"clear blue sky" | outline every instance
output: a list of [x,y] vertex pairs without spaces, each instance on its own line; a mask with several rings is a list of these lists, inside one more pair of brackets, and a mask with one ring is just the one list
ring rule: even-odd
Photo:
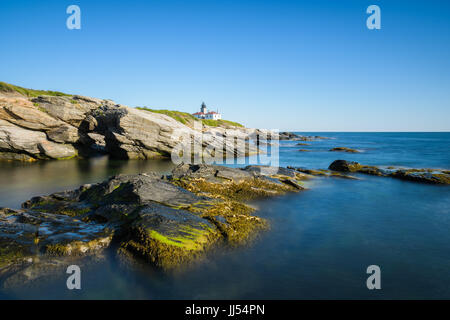
[[[30,88],[56,90],[114,100],[124,105],[175,109],[194,113],[203,101],[222,112],[224,118],[241,122],[251,127],[273,128],[304,131],[450,131],[450,1],[288,1],[210,0],[86,1],[64,0],[47,1],[1,0],[0,5],[0,80]],[[72,4],[80,5],[82,15],[82,30],[66,29],[66,8]],[[366,29],[366,8],[372,4],[380,5],[382,30]]]

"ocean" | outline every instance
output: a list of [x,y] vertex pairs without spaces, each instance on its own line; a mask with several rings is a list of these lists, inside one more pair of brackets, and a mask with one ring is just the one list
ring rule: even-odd
[[[450,186],[421,184],[388,178],[355,174],[359,179],[319,178],[307,181],[307,190],[294,194],[254,202],[258,215],[267,218],[271,223],[271,230],[266,232],[251,246],[211,253],[204,262],[174,274],[165,274],[151,269],[137,272],[130,272],[119,267],[111,254],[108,260],[82,272],[83,290],[68,291],[65,285],[66,274],[62,274],[35,288],[0,293],[0,298],[123,299],[373,299],[450,298]],[[296,166],[314,169],[325,168],[336,159],[354,160],[367,165],[450,169],[450,133],[328,133],[300,132],[304,135],[318,135],[333,138],[308,142],[305,146],[295,145],[300,141],[280,141],[280,166]],[[26,164],[0,163],[0,206],[18,208],[22,202],[34,196],[74,188],[84,183],[98,182],[113,174],[155,171],[168,174],[174,165],[169,161],[117,161],[103,157],[86,160],[51,161]],[[368,276],[366,270],[369,265],[378,265],[381,271],[381,290],[368,290],[366,284]],[[360,153],[329,152],[332,147],[346,147],[357,149]]]

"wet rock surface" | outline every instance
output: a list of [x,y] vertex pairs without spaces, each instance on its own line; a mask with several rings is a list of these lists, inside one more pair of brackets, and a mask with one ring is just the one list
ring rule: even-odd
[[358,153],[361,151],[358,151],[358,150],[345,147],[335,147],[331,149],[328,151],[337,152],[341,152],[354,153]]
[[22,204],[23,210],[0,209],[0,281],[3,285],[31,281],[44,277],[53,268],[61,268],[65,263],[87,258],[94,259],[101,257],[107,248],[116,251],[116,256],[122,260],[136,260],[164,270],[170,270],[198,260],[210,249],[220,246],[239,246],[252,242],[261,231],[269,227],[266,220],[253,215],[254,209],[245,203],[249,200],[264,197],[281,195],[303,189],[302,182],[307,176],[292,169],[251,166],[241,169],[201,164],[203,165],[179,165],[168,177],[153,173],[114,176],[98,184],[84,185],[77,189],[32,198]]
[[363,165],[357,162],[344,160],[336,160],[328,166],[330,170],[341,172],[354,172],[378,176],[390,177],[408,181],[435,184],[450,184],[450,175],[447,170],[433,169],[423,169],[401,168],[391,167],[385,168],[381,168],[374,166]]
[[32,210],[23,210],[17,211],[9,209],[0,209],[0,279],[4,286],[29,282],[52,274],[56,269],[64,267],[64,261],[68,262],[76,257],[96,256],[109,246],[114,232],[103,224],[84,222],[63,214],[46,213]]
[[358,178],[353,176],[346,173],[342,173],[330,170],[322,169],[310,169],[298,167],[287,167],[289,168],[296,171],[304,174],[306,178],[311,179],[309,178],[316,177],[325,177],[338,178],[347,179],[358,180]]

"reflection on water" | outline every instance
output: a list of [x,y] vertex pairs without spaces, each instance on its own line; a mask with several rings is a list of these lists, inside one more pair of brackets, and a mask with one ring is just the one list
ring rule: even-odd
[[27,163],[5,162],[0,163],[0,207],[20,208],[20,204],[25,201],[34,196],[52,193],[64,190],[78,188],[81,184],[102,182],[107,177],[121,173],[126,174],[132,174],[153,171],[163,173],[168,173],[173,169],[174,165],[171,161],[163,160],[134,160],[130,161],[118,160],[113,160],[106,157],[101,157],[83,160],[47,161],[43,161],[32,163]]

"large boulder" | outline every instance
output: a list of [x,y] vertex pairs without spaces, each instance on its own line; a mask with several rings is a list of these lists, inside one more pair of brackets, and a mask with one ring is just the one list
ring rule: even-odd
[[169,207],[156,203],[152,203],[138,209],[137,216],[138,218],[131,223],[126,232],[127,236],[122,244],[120,253],[124,250],[129,251],[143,258],[158,267],[165,269],[173,268],[197,258],[207,249],[211,247],[221,236],[217,228],[208,220],[186,210]]
[[18,105],[8,105],[3,108],[5,117],[9,122],[26,129],[44,131],[53,129],[59,127],[65,123],[52,117],[45,112],[33,105],[25,107]]
[[106,102],[102,100],[78,96],[69,97],[63,96],[40,96],[31,100],[33,103],[39,106],[39,108],[55,119],[62,121],[71,125],[77,127],[84,121],[86,117],[91,111],[96,109]]
[[71,144],[78,142],[80,138],[79,129],[71,125],[67,124],[63,124],[53,129],[47,131],[47,135],[48,139],[58,143],[73,143]]
[[330,164],[329,168],[330,170],[346,172],[355,172],[362,168],[362,167],[359,163],[354,161],[340,160],[336,160]]
[[178,142],[175,135],[175,131],[181,136],[190,136],[198,133],[169,117],[164,115],[125,107],[113,107],[103,109],[96,117],[99,123],[99,132],[105,135],[106,150],[114,156],[119,158],[138,159],[143,159],[161,157],[170,157],[171,152]]

